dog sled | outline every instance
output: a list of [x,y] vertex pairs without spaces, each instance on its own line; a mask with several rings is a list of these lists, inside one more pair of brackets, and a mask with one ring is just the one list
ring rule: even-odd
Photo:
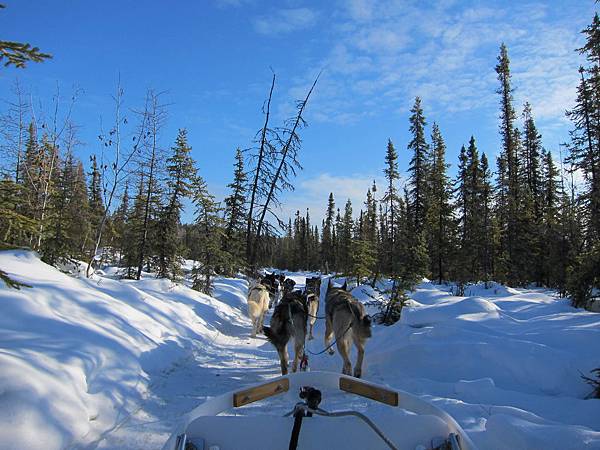
[[[459,424],[448,414],[434,405],[409,393],[392,389],[359,379],[331,372],[298,372],[212,398],[188,413],[164,446],[162,450],[203,450],[258,449],[263,450],[300,449],[351,449],[476,450],[475,446]],[[376,418],[369,417],[369,406],[366,414],[351,410],[330,411],[327,406],[328,397],[338,396],[335,404],[339,405],[339,396],[344,395],[344,404],[351,404],[358,399],[346,398],[345,394],[360,396],[360,400],[380,407]],[[267,402],[279,401],[289,399],[290,413],[283,415],[218,415],[237,413],[239,409],[256,402],[262,402],[259,409],[268,411]],[[389,408],[402,410],[394,413]]]

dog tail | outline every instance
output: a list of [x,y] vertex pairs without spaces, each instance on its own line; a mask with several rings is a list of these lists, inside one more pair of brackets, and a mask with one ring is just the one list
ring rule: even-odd
[[275,336],[270,326],[263,326],[263,333],[271,343],[275,344]]
[[370,338],[372,336],[371,323],[372,322],[371,317],[367,314],[365,314],[364,309],[356,303],[352,303],[351,307],[355,316],[355,323],[358,327],[360,331],[360,335],[366,338]]
[[365,337],[371,337],[372,333],[371,328],[371,323],[372,321],[370,315],[366,314],[362,317],[361,321],[361,325],[362,333]]
[[263,326],[263,333],[272,344],[277,348],[285,346],[287,343],[291,334],[288,327],[284,326],[277,330],[274,330],[273,327]]

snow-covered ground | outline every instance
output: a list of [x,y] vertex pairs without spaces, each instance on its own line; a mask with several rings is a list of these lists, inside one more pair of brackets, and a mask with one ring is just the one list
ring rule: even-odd
[[[19,280],[34,286],[17,292],[0,285],[0,449],[160,449],[179,418],[206,398],[278,375],[278,360],[274,348],[261,337],[251,340],[245,304],[246,282],[238,279],[218,279],[214,298],[151,276],[141,281],[118,281],[109,276],[88,279],[72,278],[41,262],[34,253],[23,251],[0,252],[0,267]],[[368,344],[363,377],[420,395],[451,413],[481,449],[565,449],[600,448],[600,400],[584,400],[590,389],[579,376],[600,365],[600,315],[571,308],[566,300],[556,299],[551,291],[472,287],[467,297],[453,297],[446,286],[422,283],[399,323],[391,327],[377,326]],[[352,407],[376,416],[384,413],[382,407],[336,395],[327,405],[328,410]],[[340,371],[340,357],[323,354],[309,359],[312,369]],[[242,414],[282,414],[294,406],[284,397],[267,411],[259,405],[245,409]],[[316,322],[316,339],[306,344],[313,353],[322,349],[323,322]],[[362,299],[369,300],[375,293],[362,286],[353,291]],[[301,285],[305,274],[290,274]]]

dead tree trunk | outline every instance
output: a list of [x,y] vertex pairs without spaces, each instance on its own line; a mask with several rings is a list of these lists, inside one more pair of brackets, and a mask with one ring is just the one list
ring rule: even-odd
[[320,76],[320,74],[316,78],[308,92],[304,100],[300,103],[298,111],[292,127],[289,131],[289,136],[282,149],[281,154],[281,158],[276,172],[270,183],[268,192],[263,206],[261,212],[256,231],[255,244],[251,250],[250,267],[254,267],[256,263],[258,242],[259,242],[261,232],[265,221],[265,217],[270,204],[274,197],[275,190],[280,180],[283,168],[286,167],[288,155],[294,140],[297,139],[296,131],[303,120],[302,115],[304,110]]
[[254,271],[254,265],[249,263],[253,255],[252,244],[252,230],[254,210],[256,203],[258,191],[258,186],[265,158],[265,153],[267,149],[267,140],[268,126],[270,115],[270,106],[275,83],[276,76],[274,72],[265,111],[265,120],[264,125],[261,131],[260,145],[257,164],[252,185],[250,205],[249,204],[246,237],[246,253],[248,262],[250,266],[250,270]]

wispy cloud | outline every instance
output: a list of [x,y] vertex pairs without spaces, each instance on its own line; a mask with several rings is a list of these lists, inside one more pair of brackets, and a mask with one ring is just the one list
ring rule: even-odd
[[256,31],[265,35],[274,35],[283,34],[312,27],[317,23],[318,18],[318,14],[314,11],[308,8],[292,8],[288,9],[281,9],[268,15],[259,17],[255,19],[253,24]]
[[[495,120],[497,103],[495,63],[500,43],[506,41],[511,57],[517,110],[526,99],[532,103],[535,115],[550,128],[557,123],[564,124],[564,110],[571,106],[580,57],[572,50],[581,44],[574,18],[566,15],[549,17],[547,4],[530,3],[508,7],[502,2],[488,2],[485,6],[475,3],[468,6],[452,1],[438,2],[432,7],[416,2],[393,0],[352,0],[338,3],[339,8],[331,25],[329,52],[315,65],[327,68],[313,103],[315,113],[313,118],[319,122],[352,123],[367,114],[374,115],[406,111],[416,95],[422,96],[430,115],[446,114],[481,109]],[[308,75],[298,83],[307,83]]]

